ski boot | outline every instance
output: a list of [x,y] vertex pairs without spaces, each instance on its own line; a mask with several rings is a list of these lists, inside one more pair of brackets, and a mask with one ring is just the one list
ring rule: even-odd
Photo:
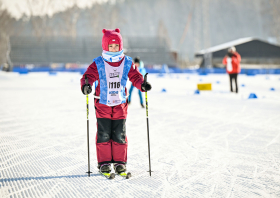
[[99,165],[99,171],[102,173],[110,173],[111,171],[111,165],[109,164],[103,164]]
[[99,172],[108,179],[113,179],[115,178],[115,174],[114,173],[110,173],[111,171],[111,164],[105,164],[107,163],[99,165],[98,164]]
[[125,164],[114,164],[114,169],[117,175],[119,175],[127,179],[129,179],[131,177],[131,173],[129,171],[127,174],[126,169],[126,168]]
[[126,171],[126,167],[125,164],[114,164],[114,168],[115,172],[119,174],[119,173],[124,172]]

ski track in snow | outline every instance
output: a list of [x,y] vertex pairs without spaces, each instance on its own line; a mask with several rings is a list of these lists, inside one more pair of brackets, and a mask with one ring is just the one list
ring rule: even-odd
[[[229,93],[229,80],[227,75],[213,75],[201,76],[194,74],[175,74],[159,77],[155,74],[149,74],[148,79],[154,88],[148,93],[152,176],[147,172],[149,168],[147,140],[146,111],[141,108],[137,92],[134,90],[127,120],[127,132],[129,145],[127,169],[133,174],[130,180],[118,176],[113,180],[109,180],[98,174],[95,149],[96,125],[92,94],[90,98],[90,139],[91,177],[87,177],[86,106],[86,97],[81,93],[79,83],[80,73],[59,73],[55,76],[51,76],[47,73],[32,73],[25,75],[0,72],[0,197],[100,197],[280,197],[280,113],[280,77],[276,75],[238,76],[239,85],[245,84],[245,87],[239,86],[239,94]],[[196,83],[212,83],[213,91],[194,94]],[[257,93],[258,99],[247,99],[250,93]],[[164,87],[168,92],[160,92]],[[269,91],[272,86],[276,91]]]

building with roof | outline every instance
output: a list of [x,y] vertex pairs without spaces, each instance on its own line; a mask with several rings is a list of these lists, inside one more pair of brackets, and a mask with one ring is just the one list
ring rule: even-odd
[[201,62],[200,67],[204,68],[219,67],[224,67],[222,64],[222,60],[227,53],[228,48],[235,46],[236,50],[240,54],[242,58],[241,63],[243,65],[255,67],[254,66],[262,67],[263,66],[280,67],[280,46],[276,45],[270,43],[256,38],[249,37],[247,38],[243,38],[232,41],[198,51],[195,55],[195,57],[203,57]]

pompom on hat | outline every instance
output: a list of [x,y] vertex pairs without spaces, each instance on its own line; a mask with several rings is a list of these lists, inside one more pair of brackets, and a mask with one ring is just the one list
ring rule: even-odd
[[123,48],[123,44],[122,37],[120,33],[120,29],[116,28],[118,29],[113,30],[103,29],[102,32],[103,32],[102,45],[103,50],[108,51],[109,51],[109,44],[119,44],[119,50],[121,51]]

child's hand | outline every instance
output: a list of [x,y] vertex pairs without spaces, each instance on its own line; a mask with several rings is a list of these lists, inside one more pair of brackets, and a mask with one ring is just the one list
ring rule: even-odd
[[151,90],[152,87],[150,83],[148,82],[144,83],[141,85],[142,90],[146,92],[150,90]]
[[90,84],[85,84],[84,86],[83,84],[82,91],[84,95],[86,95],[90,94],[92,92],[92,88]]

